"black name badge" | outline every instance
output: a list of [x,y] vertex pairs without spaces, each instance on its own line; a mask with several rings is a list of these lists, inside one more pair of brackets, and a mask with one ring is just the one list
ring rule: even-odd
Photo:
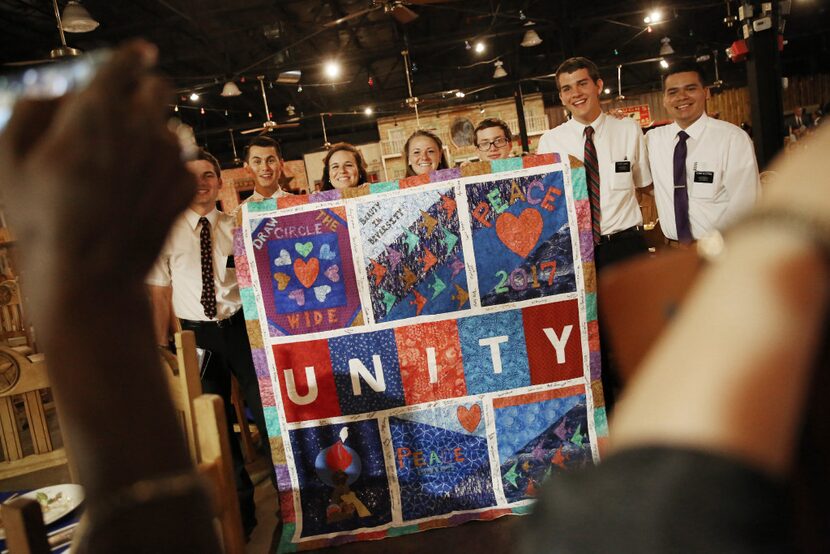
[[631,172],[631,161],[615,161],[615,173],[627,173]]
[[694,182],[701,183],[714,183],[714,172],[708,171],[695,171],[694,176]]

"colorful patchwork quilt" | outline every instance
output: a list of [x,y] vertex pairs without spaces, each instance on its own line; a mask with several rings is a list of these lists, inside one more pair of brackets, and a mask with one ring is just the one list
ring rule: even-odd
[[284,526],[279,551],[287,552],[404,534],[435,527],[528,512],[542,483],[553,474],[596,462],[607,428],[601,386],[592,237],[584,171],[579,162],[549,154],[474,164],[399,181],[374,184],[342,194],[336,191],[245,204],[235,238],[236,268],[270,436]]

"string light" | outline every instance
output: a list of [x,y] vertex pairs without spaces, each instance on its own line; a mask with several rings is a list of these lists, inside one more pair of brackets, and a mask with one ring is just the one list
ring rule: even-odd
[[174,110],[174,112],[179,112],[179,109],[178,105],[175,105]]
[[466,96],[464,92],[459,90],[460,91],[456,91],[455,96],[458,98],[463,98]]
[[374,113],[373,110],[371,106],[367,106],[364,110],[364,114],[367,116],[371,116]]
[[326,76],[330,79],[335,79],[339,76],[341,72],[341,68],[339,63],[333,60],[327,61],[324,66],[324,72]]
[[200,114],[203,115],[205,115],[205,110],[203,106],[200,110]]
[[191,101],[196,101],[199,99],[199,95],[195,92],[192,92],[189,98]]
[[478,41],[475,45],[475,52],[480,54],[484,52],[485,50],[485,45],[482,41]]

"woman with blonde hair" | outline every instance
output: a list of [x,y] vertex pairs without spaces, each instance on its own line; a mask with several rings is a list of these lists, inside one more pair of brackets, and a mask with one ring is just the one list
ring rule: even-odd
[[425,130],[417,130],[406,141],[403,153],[406,165],[406,177],[424,174],[440,169],[447,169],[448,165],[444,155],[443,146],[441,139],[433,133]]

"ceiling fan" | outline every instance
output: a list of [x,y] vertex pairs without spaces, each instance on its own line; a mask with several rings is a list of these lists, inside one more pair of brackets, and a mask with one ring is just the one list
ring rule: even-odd
[[397,21],[402,24],[407,24],[415,20],[419,15],[406,6],[409,5],[421,5],[451,2],[456,0],[372,0],[371,5],[367,8],[332,21],[323,25],[324,28],[330,28],[372,12],[382,9],[384,13],[391,15]]
[[254,128],[241,131],[242,134],[248,134],[260,132],[267,133],[280,128],[288,128],[300,126],[300,122],[290,123],[285,123],[281,124],[272,120],[267,100],[264,83],[265,75],[258,75],[257,78],[260,83],[261,92],[267,120],[263,122],[261,127]]

